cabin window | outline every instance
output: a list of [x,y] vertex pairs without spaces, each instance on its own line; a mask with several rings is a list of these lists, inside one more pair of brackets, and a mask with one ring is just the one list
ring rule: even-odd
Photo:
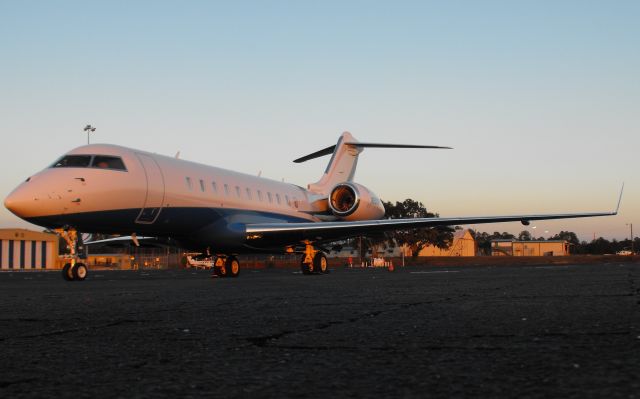
[[291,206],[290,200],[288,196],[289,195],[285,195],[285,201],[288,206]]
[[263,200],[262,194],[261,190],[257,190],[257,193],[259,201],[262,202]]
[[275,195],[277,204],[281,204],[281,201],[280,196],[277,192]]
[[217,193],[217,186],[215,181],[212,181],[211,186],[212,184],[212,189],[214,193]]
[[228,184],[224,184],[224,189],[226,197],[227,196],[229,196],[229,189]]
[[185,179],[187,187],[190,190],[192,190],[192,182],[190,177],[186,177]]
[[246,188],[246,194],[248,199],[250,200],[252,199],[251,192],[250,188]]
[[199,180],[201,191],[204,192],[205,192],[205,185],[203,180],[201,179]]
[[68,155],[61,158],[52,165],[53,168],[64,167],[89,167],[91,160],[91,155]]
[[241,198],[241,190],[239,186],[235,186],[236,193],[238,198]]
[[267,192],[268,202],[271,203],[272,203],[272,194],[269,192]]
[[97,168],[126,171],[126,168],[121,158],[119,157],[111,156],[97,155],[93,157],[93,159],[90,167]]

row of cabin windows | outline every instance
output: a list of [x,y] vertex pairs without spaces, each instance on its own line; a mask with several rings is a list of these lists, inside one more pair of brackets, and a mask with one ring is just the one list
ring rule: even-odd
[[[275,202],[280,205],[282,202],[282,198],[278,192],[274,195],[270,192],[266,192],[266,196],[269,203],[273,203],[275,196]],[[294,203],[293,206],[288,195],[284,195],[284,200],[287,205],[297,207],[297,202],[294,198]],[[190,177],[186,177],[185,179],[187,187],[191,192],[193,189],[193,185],[192,181]],[[199,178],[199,184],[201,192],[206,192],[205,181]],[[212,180],[211,184],[212,192],[218,194],[218,188],[216,182]],[[225,197],[230,195],[230,189],[228,184],[223,184]],[[252,201],[252,193],[251,189],[247,187],[246,189],[246,198]],[[242,197],[241,193],[242,193],[240,186],[235,186],[235,191],[238,198]],[[258,200],[261,202],[263,201],[263,194],[261,190],[256,190]]]

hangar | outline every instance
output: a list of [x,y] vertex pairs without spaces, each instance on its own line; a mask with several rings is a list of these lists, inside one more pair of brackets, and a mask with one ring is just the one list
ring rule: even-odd
[[0,229],[0,270],[25,269],[53,269],[57,267],[58,251],[58,236],[54,234],[44,233],[23,229]]
[[455,231],[451,245],[447,248],[443,249],[433,245],[426,246],[420,251],[418,256],[476,256],[477,252],[477,245],[472,233],[467,229]]
[[570,245],[568,241],[560,240],[536,241],[521,241],[505,239],[497,239],[491,241],[492,256],[567,256],[570,254],[569,249]]

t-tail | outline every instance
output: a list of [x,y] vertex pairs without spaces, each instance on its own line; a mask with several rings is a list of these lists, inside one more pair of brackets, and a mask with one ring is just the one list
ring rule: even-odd
[[441,149],[450,149],[451,147],[416,145],[375,143],[366,143],[358,142],[349,132],[345,131],[340,137],[336,144],[318,151],[297,159],[293,161],[299,163],[327,155],[333,154],[323,175],[317,182],[309,184],[308,189],[315,194],[326,196],[329,195],[334,187],[339,184],[353,181],[357,165],[359,154],[366,148],[418,148]]

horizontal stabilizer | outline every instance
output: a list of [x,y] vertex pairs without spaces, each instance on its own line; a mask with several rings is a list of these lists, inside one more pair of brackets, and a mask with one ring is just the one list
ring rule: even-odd
[[345,144],[354,146],[362,148],[416,148],[437,149],[452,149],[451,147],[441,146],[418,145],[398,144],[373,143],[368,143],[357,142],[353,143],[345,143]]
[[[344,145],[352,146],[358,148],[414,148],[437,149],[452,149],[451,147],[435,146],[421,145],[399,144],[373,143],[352,142],[348,142]],[[301,163],[309,160],[332,154],[335,151],[336,145],[331,146],[323,149],[292,161],[296,163]]]
[[296,163],[300,163],[305,162],[309,160],[332,154],[335,151],[336,145],[333,145],[326,148],[305,156],[297,159],[292,162]]

